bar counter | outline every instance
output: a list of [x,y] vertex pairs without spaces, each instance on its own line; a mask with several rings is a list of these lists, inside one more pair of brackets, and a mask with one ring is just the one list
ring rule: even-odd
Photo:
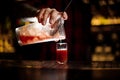
[[82,63],[74,61],[70,61],[66,64],[59,64],[55,62],[57,61],[40,61],[24,60],[20,61],[14,60],[0,60],[0,80],[9,80],[7,79],[14,80],[119,80],[120,78],[120,64],[115,62],[91,62],[91,64],[86,63]]

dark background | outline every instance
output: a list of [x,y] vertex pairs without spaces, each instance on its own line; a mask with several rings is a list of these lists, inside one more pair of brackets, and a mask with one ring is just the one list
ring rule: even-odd
[[[90,41],[90,21],[91,17],[90,8],[90,4],[85,3],[81,0],[73,0],[70,6],[67,10],[66,12],[67,12],[69,17],[68,20],[66,20],[64,25],[66,34],[66,40],[63,40],[68,43],[69,60],[74,60],[83,61],[87,60],[88,61],[90,57],[90,52],[88,50],[90,49],[88,49]],[[56,42],[48,42],[46,43],[41,43],[35,44],[24,46],[20,46],[16,43],[16,45],[15,45],[17,49],[16,50],[16,55],[17,53],[20,59],[39,60],[54,60],[55,58],[55,46]],[[39,0],[35,0],[33,1],[28,1],[29,4],[36,7],[37,8],[41,8],[46,7],[55,8],[59,11],[63,11],[69,2],[70,0]],[[15,26],[18,27],[18,24]],[[14,41],[16,42],[18,41]],[[22,12],[21,13],[22,15]]]
[[[73,0],[70,6],[69,7],[66,12],[67,12],[68,16],[68,20],[66,20],[64,24],[66,35],[66,40],[63,40],[68,43],[68,52],[69,60],[83,61],[91,61],[91,51],[90,53],[91,47],[91,43],[93,43],[90,28],[91,30],[91,26],[90,22],[92,17],[92,6],[95,5],[96,9],[102,14],[107,17],[108,16],[107,10],[104,11],[105,8],[104,9],[99,6],[98,1],[100,0]],[[18,10],[22,7],[17,8],[18,6],[17,4],[15,8],[13,4],[6,4],[8,5],[11,6],[6,8],[8,9],[7,14],[4,14],[5,11],[6,11],[4,7],[2,7],[3,12],[2,15],[7,16],[5,15],[10,16],[12,24],[12,28],[14,37],[13,40],[14,46],[16,50],[15,55],[18,55],[13,58],[17,59],[37,60],[54,60],[56,55],[55,48],[56,42],[51,42],[41,43],[29,45],[24,46],[20,46],[17,42],[15,30],[16,27],[20,26],[18,22],[16,21],[18,20],[24,16],[25,17],[29,16],[29,12],[28,15],[23,13],[25,12],[23,11]],[[27,3],[34,7],[38,9],[41,8],[48,7],[57,9],[59,11],[64,11],[65,7],[66,7],[70,0],[27,0],[29,1],[24,1],[21,3]],[[116,2],[118,1],[119,3],[119,0],[113,0]],[[22,16],[18,15],[18,13],[23,15]],[[117,6],[113,8],[117,9],[115,8],[120,6]],[[10,8],[14,8],[12,10],[12,12]],[[9,55],[14,55],[13,53]],[[3,1],[5,4],[7,3]],[[9,1],[10,2],[13,0]],[[106,1],[108,0],[104,0]],[[118,3],[117,5],[119,5]],[[102,9],[103,11],[101,11]],[[10,15],[9,13],[10,11]],[[18,12],[19,11],[21,12]],[[119,14],[119,11],[118,12]]]

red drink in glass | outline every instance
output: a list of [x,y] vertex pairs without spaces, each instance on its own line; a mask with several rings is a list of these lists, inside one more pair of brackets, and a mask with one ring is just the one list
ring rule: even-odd
[[23,45],[27,44],[31,44],[44,39],[43,37],[35,36],[24,36],[20,35],[19,38]]
[[56,59],[57,63],[62,64],[67,63],[68,57],[68,56],[67,43],[57,43],[56,46]]

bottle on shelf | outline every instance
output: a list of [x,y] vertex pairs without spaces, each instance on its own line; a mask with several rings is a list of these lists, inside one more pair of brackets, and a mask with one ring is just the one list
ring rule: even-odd
[[114,32],[111,34],[111,38],[112,42],[111,42],[114,55],[115,55],[115,61],[119,62],[120,60],[120,41],[119,43],[120,40],[119,39],[118,32]]
[[4,21],[3,19],[3,22],[0,22],[0,53],[14,53],[15,51],[15,49],[13,45],[13,32],[11,28],[12,24],[11,26],[11,21],[9,17],[7,15]]
[[103,52],[104,48],[104,35],[102,33],[98,33],[96,37],[96,42],[94,48],[94,53],[92,55],[92,61],[104,61],[105,60],[103,55],[102,55],[104,51]]

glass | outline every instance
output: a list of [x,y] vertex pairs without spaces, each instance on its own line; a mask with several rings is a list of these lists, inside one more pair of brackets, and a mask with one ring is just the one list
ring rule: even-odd
[[56,59],[57,63],[62,64],[63,64],[67,63],[68,57],[68,46],[66,42],[59,42],[61,43],[56,43]]
[[[30,44],[39,43],[51,41],[56,41],[56,42],[60,40],[64,40],[66,37],[64,27],[64,20],[62,18],[58,18],[54,24],[50,24],[49,21],[49,17],[47,22],[46,25],[42,25],[42,24],[37,22],[37,18],[33,18],[36,19],[32,21],[34,22],[31,21],[31,23],[26,24],[20,27],[18,27],[15,29],[18,40],[18,43],[21,45],[26,45]],[[25,20],[26,22],[30,22],[29,20]]]

